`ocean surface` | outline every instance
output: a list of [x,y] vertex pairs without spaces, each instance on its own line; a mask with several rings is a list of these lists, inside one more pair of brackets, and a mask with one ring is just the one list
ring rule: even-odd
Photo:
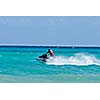
[[[0,82],[5,83],[92,83],[90,82],[95,83],[100,82],[100,47],[60,47],[36,46],[0,46]],[[36,60],[37,57],[47,52],[48,48],[51,48],[54,52],[55,58],[47,61],[46,63]]]

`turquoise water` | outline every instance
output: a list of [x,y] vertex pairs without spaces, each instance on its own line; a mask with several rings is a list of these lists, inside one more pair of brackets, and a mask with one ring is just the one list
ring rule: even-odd
[[90,47],[86,48],[82,47],[73,48],[69,47],[63,48],[56,47],[52,48],[55,54],[55,58],[50,60],[49,61],[45,63],[37,61],[35,58],[46,52],[47,52],[48,48],[51,48],[49,47],[28,47],[30,46],[20,47],[17,46],[13,47],[8,47],[10,46],[5,47],[1,46],[0,49],[0,82],[26,82],[24,83],[29,82],[47,83],[49,82],[54,83],[58,83],[77,82],[81,83],[82,82],[100,82],[100,48],[94,48]]

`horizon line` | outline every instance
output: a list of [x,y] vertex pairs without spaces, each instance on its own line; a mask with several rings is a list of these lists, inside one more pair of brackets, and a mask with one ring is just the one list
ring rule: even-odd
[[0,46],[34,46],[47,47],[100,47],[100,45],[57,45],[55,44],[56,45],[52,44],[54,45],[47,44],[49,45],[45,44],[36,44],[38,45],[34,44],[0,44]]

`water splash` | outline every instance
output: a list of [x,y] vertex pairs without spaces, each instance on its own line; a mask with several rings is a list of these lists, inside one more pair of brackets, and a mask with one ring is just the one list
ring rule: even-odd
[[100,59],[97,58],[93,55],[86,54],[82,53],[77,53],[74,55],[69,57],[57,56],[55,58],[51,59],[47,62],[47,64],[52,65],[74,65],[81,66],[94,65],[100,65]]

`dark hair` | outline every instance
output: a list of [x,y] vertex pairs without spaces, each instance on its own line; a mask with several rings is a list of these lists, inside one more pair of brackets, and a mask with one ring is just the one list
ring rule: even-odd
[[50,51],[50,49],[48,49],[48,54]]
[[50,51],[50,49],[47,50]]

